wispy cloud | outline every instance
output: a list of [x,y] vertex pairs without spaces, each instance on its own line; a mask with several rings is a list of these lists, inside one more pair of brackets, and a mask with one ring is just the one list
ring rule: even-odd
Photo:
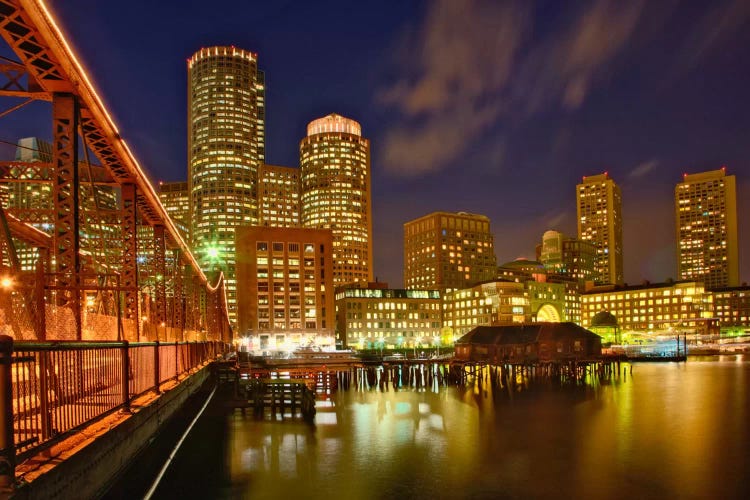
[[526,116],[552,104],[572,110],[582,105],[597,78],[598,71],[626,45],[634,30],[643,9],[643,1],[622,2],[601,0],[590,3],[561,28],[539,41],[532,41],[533,11],[530,2],[498,2],[491,0],[439,0],[432,4],[418,33],[400,51],[401,60],[413,60],[412,65],[402,68],[407,77],[380,91],[380,102],[396,109],[402,119],[385,137],[383,162],[391,171],[412,175],[439,169],[453,162],[489,129],[515,110]]
[[691,70],[714,49],[731,36],[741,29],[746,29],[750,23],[750,2],[746,0],[727,0],[722,2],[718,1],[711,4],[708,12],[699,19],[684,43],[683,48],[677,59],[678,69],[685,70]]
[[642,177],[653,170],[659,165],[659,160],[654,159],[640,163],[632,168],[628,175],[629,179],[637,179]]

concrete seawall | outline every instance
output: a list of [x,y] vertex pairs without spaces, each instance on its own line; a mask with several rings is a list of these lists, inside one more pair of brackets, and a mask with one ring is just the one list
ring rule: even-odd
[[152,396],[139,405],[134,405],[132,415],[117,414],[94,424],[79,434],[90,436],[68,445],[66,451],[40,453],[39,462],[44,464],[28,474],[10,498],[20,499],[81,498],[96,498],[103,495],[119,474],[125,470],[145,447],[149,445],[162,426],[182,407],[186,400],[209,380],[212,366],[207,365],[168,389],[164,389],[159,397]]

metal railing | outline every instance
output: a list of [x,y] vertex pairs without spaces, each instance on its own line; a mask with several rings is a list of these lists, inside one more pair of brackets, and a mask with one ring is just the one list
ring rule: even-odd
[[132,399],[149,391],[159,392],[161,383],[174,380],[226,352],[227,345],[217,341],[173,343],[83,342],[53,342],[49,343],[13,342],[9,336],[0,336],[0,439],[0,484],[9,467],[14,470],[15,461],[30,455],[38,448],[60,439],[75,430],[118,409],[129,410]]

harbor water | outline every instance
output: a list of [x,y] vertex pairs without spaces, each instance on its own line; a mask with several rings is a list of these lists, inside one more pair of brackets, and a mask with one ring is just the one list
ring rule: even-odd
[[[464,387],[392,388],[385,389],[358,387],[334,391],[329,400],[319,399],[314,425],[294,418],[256,420],[252,413],[230,408],[222,399],[214,398],[185,441],[157,489],[154,498],[343,499],[442,498],[748,498],[750,484],[746,478],[750,464],[750,359],[741,355],[692,358],[682,363],[641,363],[623,366],[623,374],[608,381],[565,386],[537,383],[510,391],[476,383]],[[160,468],[143,461],[109,492],[112,498],[138,497],[151,482]],[[166,456],[175,437],[166,434],[155,451],[145,454],[156,463]]]

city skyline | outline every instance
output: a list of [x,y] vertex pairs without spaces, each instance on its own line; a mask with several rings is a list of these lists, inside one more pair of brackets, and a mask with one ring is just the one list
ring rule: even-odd
[[[240,8],[199,20],[172,5],[155,5],[153,19],[143,19],[145,37],[129,45],[125,30],[142,11],[142,5],[54,9],[73,42],[139,158],[148,169],[153,183],[185,179],[185,59],[199,47],[227,43],[258,53],[268,80],[267,162],[295,166],[296,145],[308,121],[335,111],[360,122],[372,140],[375,275],[395,287],[401,284],[401,224],[435,210],[485,213],[492,221],[499,264],[520,256],[532,258],[540,235],[549,228],[575,235],[575,185],[583,176],[608,171],[623,189],[625,282],[677,278],[672,191],[683,175],[726,167],[727,173],[737,175],[738,217],[740,224],[740,258],[746,250],[750,182],[742,173],[748,170],[748,103],[742,97],[750,76],[741,50],[747,43],[747,10],[741,3],[724,2],[710,6],[680,5],[668,12],[667,7],[638,4],[620,7],[597,1],[573,11],[539,2],[529,13],[516,4],[504,4],[498,13],[491,4],[473,3],[457,14],[445,3],[397,5],[369,14],[373,22],[354,24],[363,15],[335,9],[337,2],[326,2],[317,8],[259,5],[251,15]],[[486,74],[486,63],[469,75],[495,87],[480,89],[490,94],[528,90],[510,104],[528,109],[487,117],[488,127],[473,133],[460,116],[429,107],[430,88],[445,83],[430,62],[430,50],[450,49],[432,41],[438,35],[452,36],[443,19],[451,13],[459,27],[481,14],[498,22],[479,23],[465,50],[485,46],[489,30],[510,36],[515,33],[506,18],[530,29],[527,40],[518,42],[503,75]],[[418,147],[420,134],[406,127],[413,116],[471,134],[473,138],[457,137],[459,154],[437,147],[447,160],[434,161],[408,176],[394,172],[392,131],[402,130]],[[553,53],[551,41],[562,41],[559,57],[574,64],[576,55],[606,40],[594,63],[572,72],[552,67],[553,75],[540,74],[534,63]],[[455,105],[477,103],[452,65],[448,76],[459,84]],[[182,27],[160,31],[155,25],[167,15],[176,15]],[[340,53],[312,57],[321,47],[342,39]],[[488,45],[482,56],[491,59],[504,55],[500,45]],[[325,34],[314,25],[322,19],[341,29]],[[748,281],[750,263],[740,260],[740,282]],[[548,100],[534,101],[534,92],[550,89]],[[47,137],[48,131],[32,131],[33,123],[23,135]],[[572,36],[589,28],[590,42]],[[408,67],[392,61],[400,53]],[[13,114],[19,121],[27,109]],[[699,54],[686,62],[686,53]],[[136,70],[127,62],[137,58]],[[609,42],[602,32],[612,31]],[[298,51],[304,40],[308,50]]]

